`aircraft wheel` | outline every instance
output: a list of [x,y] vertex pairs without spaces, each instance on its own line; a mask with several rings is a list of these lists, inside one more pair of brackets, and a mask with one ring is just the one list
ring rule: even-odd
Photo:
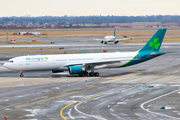
[[103,43],[103,41],[100,42]]
[[107,42],[104,42],[104,44],[107,44]]
[[83,73],[79,74],[79,76],[84,77],[85,75],[86,74]]
[[22,74],[20,74],[20,77],[24,77],[24,75]]
[[89,75],[88,72],[85,72],[85,76],[88,76]]
[[20,75],[20,77],[24,77],[23,72],[21,71],[19,71]]
[[97,72],[94,73],[95,76],[99,76],[99,73]]
[[89,75],[90,76],[94,76],[94,73],[90,72]]

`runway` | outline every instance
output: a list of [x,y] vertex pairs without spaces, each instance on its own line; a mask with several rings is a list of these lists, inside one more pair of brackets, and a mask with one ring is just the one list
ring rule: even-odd
[[[90,53],[101,53],[104,51],[113,52],[117,52],[117,51],[121,52],[130,51],[136,51],[140,49],[146,43],[129,43],[119,42],[118,44],[110,43],[106,44],[102,44],[98,41],[92,39],[96,39],[93,37],[87,37],[89,38],[83,37],[77,37],[75,38],[39,38],[38,41],[41,42],[49,43],[51,42],[55,42],[55,44],[50,44],[30,45],[17,45],[13,44],[5,45],[0,45],[0,60],[7,60],[14,57],[19,56],[27,55],[54,54],[74,53],[83,53],[81,52]],[[171,42],[173,43],[162,43],[162,50],[167,50],[166,48],[171,48],[171,47],[175,48],[179,48],[180,43],[176,42]],[[30,39],[26,39],[22,41],[32,41]],[[21,39],[17,39],[17,41],[21,41],[23,40]],[[25,50],[23,49],[27,49],[30,48],[30,50]],[[173,50],[169,49],[168,50],[168,52]],[[42,49],[47,49],[45,50],[40,50]],[[4,49],[8,49],[9,50],[4,50]]]
[[[5,61],[0,61],[0,119],[4,119],[2,117],[7,115],[8,119],[19,120],[19,119],[26,120],[26,119],[33,120],[96,120],[140,120],[138,119],[149,120],[155,119],[162,120],[168,120],[170,119],[175,120],[180,119],[180,103],[179,99],[180,91],[180,81],[179,77],[180,73],[180,50],[179,43],[176,44],[172,43],[163,43],[161,50],[169,53],[164,55],[143,63],[128,67],[115,69],[108,69],[98,70],[101,76],[97,77],[75,77],[69,76],[68,72],[54,74],[50,71],[42,72],[24,72],[25,78],[20,78],[18,72],[10,71],[2,67],[2,65]],[[119,44],[118,46],[120,51],[139,50],[144,44]],[[109,45],[108,50],[112,52],[116,50],[117,46]],[[91,49],[95,52],[98,52],[97,46],[101,46],[100,44]],[[84,50],[90,48],[84,45]],[[104,49],[100,48],[98,49],[102,51]]]

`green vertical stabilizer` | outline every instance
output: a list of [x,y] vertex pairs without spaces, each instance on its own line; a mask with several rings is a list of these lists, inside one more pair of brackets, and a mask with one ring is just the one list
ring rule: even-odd
[[159,29],[147,43],[139,52],[148,50],[159,51],[160,47],[162,42],[167,29],[166,28],[163,28]]

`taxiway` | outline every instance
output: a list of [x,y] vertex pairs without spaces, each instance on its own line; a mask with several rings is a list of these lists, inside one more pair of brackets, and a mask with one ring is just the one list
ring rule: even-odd
[[[75,77],[69,76],[68,72],[54,74],[50,71],[42,72],[24,72],[25,78],[20,78],[18,72],[10,71],[2,67],[2,64],[6,61],[1,61],[0,66],[0,119],[3,119],[3,116],[7,116],[10,119],[17,120],[21,119],[24,120],[28,119],[33,120],[86,120],[136,120],[142,119],[147,120],[157,119],[159,120],[180,119],[180,103],[179,99],[180,91],[180,78],[179,80],[180,72],[180,50],[179,43],[163,43],[161,50],[169,53],[164,55],[143,63],[128,67],[115,69],[107,69],[99,70],[100,76],[98,77]],[[103,46],[111,52],[115,52],[119,46],[119,51],[132,51],[140,49],[144,44],[130,44],[119,44],[115,47],[112,45],[92,45],[91,50],[94,52],[99,52],[97,48]],[[91,47],[84,44],[85,48]],[[100,48],[98,49],[102,51],[104,49]],[[76,46],[74,50],[77,50]]]

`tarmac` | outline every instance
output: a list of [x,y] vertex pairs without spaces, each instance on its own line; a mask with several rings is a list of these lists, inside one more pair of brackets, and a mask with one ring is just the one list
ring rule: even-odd
[[[68,72],[58,73],[55,74],[50,71],[28,72],[24,72],[25,78],[20,78],[18,72],[8,70],[2,66],[5,61],[0,61],[0,119],[7,115],[8,120],[75,120],[147,120],[155,119],[160,120],[170,120],[168,119],[176,120],[180,119],[180,103],[179,99],[180,91],[180,46],[179,48],[180,43],[163,43],[161,50],[167,52],[166,54],[143,63],[128,67],[113,69],[106,69],[98,70],[100,77],[77,77],[70,76]],[[108,52],[121,51],[134,51],[139,49],[146,43],[134,44],[130,43],[126,44],[124,43],[116,45],[110,44],[106,45],[95,42],[93,47],[93,42],[88,45],[88,43],[81,43],[85,50],[89,51],[89,49],[95,52],[103,52],[106,48]],[[72,49],[68,47],[67,50],[72,51],[78,49],[80,42],[75,42],[70,45],[76,46]]]

